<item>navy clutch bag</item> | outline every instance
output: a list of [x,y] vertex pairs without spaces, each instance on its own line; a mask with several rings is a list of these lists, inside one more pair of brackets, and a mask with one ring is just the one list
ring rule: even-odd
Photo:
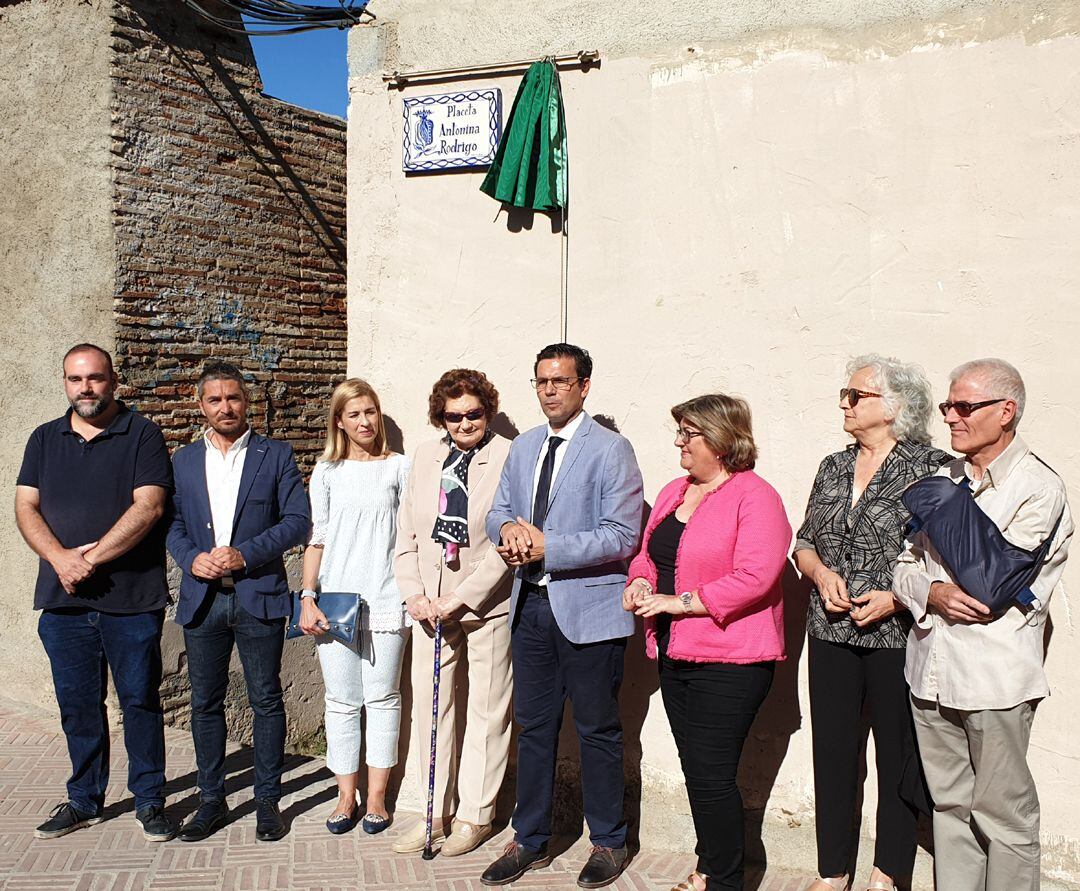
[[912,515],[908,534],[922,530],[937,550],[956,582],[964,591],[990,608],[992,614],[999,615],[1016,603],[1027,608],[1035,599],[1030,587],[1044,564],[1063,515],[1059,516],[1048,538],[1033,550],[1026,550],[1007,541],[995,524],[979,507],[966,487],[955,484],[946,477],[932,476],[912,484],[900,498]]
[[[355,643],[361,627],[361,598],[359,594],[323,592],[319,594],[317,605],[324,615],[329,626],[326,630],[327,634],[347,645],[351,646]],[[300,626],[301,606],[301,597],[294,593],[292,609],[286,628],[286,640],[305,636]]]

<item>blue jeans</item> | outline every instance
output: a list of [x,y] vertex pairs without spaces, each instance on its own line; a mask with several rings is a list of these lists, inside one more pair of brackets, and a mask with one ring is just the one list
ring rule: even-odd
[[222,802],[225,797],[225,771],[226,725],[224,704],[229,681],[229,665],[234,641],[243,667],[249,703],[253,712],[254,792],[256,799],[280,800],[286,729],[286,720],[280,676],[285,618],[259,619],[244,610],[234,594],[211,591],[184,631],[191,691],[191,721],[196,757],[201,801]]
[[162,671],[160,643],[165,610],[126,615],[106,613],[84,608],[44,610],[39,618],[39,635],[50,661],[56,695],[73,771],[67,785],[68,799],[83,814],[100,815],[109,779],[109,729],[105,704],[109,668],[123,714],[124,741],[128,759],[128,787],[134,797],[137,810],[150,805],[164,806],[165,762],[164,725],[159,693]]

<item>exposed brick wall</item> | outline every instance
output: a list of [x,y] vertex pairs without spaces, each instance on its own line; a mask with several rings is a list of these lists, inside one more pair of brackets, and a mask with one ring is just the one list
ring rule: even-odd
[[127,397],[162,426],[173,447],[190,440],[202,423],[194,401],[194,381],[208,356],[233,362],[252,375],[252,418],[255,429],[292,442],[306,470],[320,449],[329,387],[344,374],[346,358],[345,262],[345,122],[265,97],[248,40],[204,23],[179,3],[159,0],[116,0],[112,18],[114,214],[117,250],[116,302],[118,359]]

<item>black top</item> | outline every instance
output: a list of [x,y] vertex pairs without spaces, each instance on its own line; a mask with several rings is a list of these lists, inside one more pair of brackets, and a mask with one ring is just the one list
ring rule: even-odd
[[[657,583],[656,592],[665,594],[682,593],[675,590],[675,572],[678,549],[686,524],[679,520],[673,510],[654,530],[649,542],[648,553],[657,570]],[[666,613],[657,616],[656,632],[658,651],[661,656],[666,655],[673,615]]]
[[[71,548],[99,540],[132,505],[135,488],[153,485],[172,490],[172,468],[164,438],[158,426],[119,403],[121,409],[108,427],[88,442],[71,429],[70,413],[37,428],[29,438],[16,485],[38,489],[41,515],[62,546]],[[133,548],[119,558],[97,567],[92,575],[77,586],[75,596],[65,592],[52,566],[41,558],[33,608],[81,607],[122,614],[150,611],[164,607],[168,600],[164,543],[167,524],[164,518]]]
[[[890,590],[896,558],[902,549],[910,516],[900,497],[911,483],[935,473],[939,467],[952,460],[952,455],[930,446],[899,441],[870,481],[853,508],[851,503],[857,444],[825,458],[820,465],[808,503],[805,519],[797,534],[795,549],[813,548],[824,564],[844,578],[851,598],[872,590]],[[906,610],[864,628],[857,627],[846,613],[827,613],[815,588],[809,601],[808,630],[809,636],[826,641],[875,648],[905,648],[913,618]]]

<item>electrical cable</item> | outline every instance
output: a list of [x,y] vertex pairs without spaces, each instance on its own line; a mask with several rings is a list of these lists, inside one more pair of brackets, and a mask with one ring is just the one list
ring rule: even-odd
[[226,18],[207,9],[203,4],[204,0],[178,0],[183,4],[223,30],[254,36],[275,36],[329,28],[344,29],[375,20],[375,15],[366,8],[371,0],[337,0],[337,7],[296,3],[289,0],[217,0],[219,6],[238,14],[239,18]]

